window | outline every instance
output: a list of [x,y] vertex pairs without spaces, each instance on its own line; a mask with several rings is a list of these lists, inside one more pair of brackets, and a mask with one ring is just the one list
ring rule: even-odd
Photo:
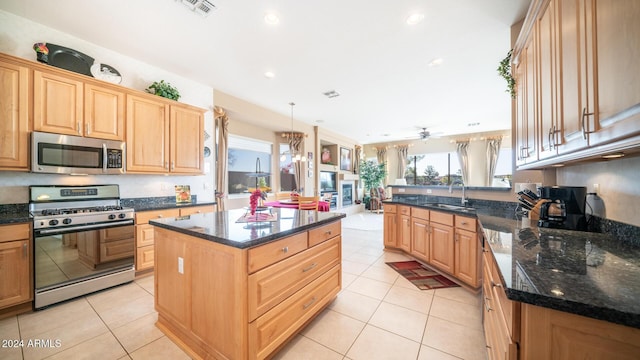
[[442,152],[438,153],[431,153],[407,156],[407,169],[405,173],[407,184],[422,185],[450,185],[450,180],[456,185],[462,185],[462,176],[457,154],[454,152]]
[[257,182],[260,187],[266,186],[270,192],[271,179],[269,175],[258,178],[250,176],[249,175],[256,172],[257,163],[259,158],[259,165],[262,172],[269,173],[271,169],[272,144],[267,142],[254,139],[231,135],[229,135],[228,162],[228,190],[229,194],[241,194],[249,191],[249,188],[255,188]]
[[279,146],[279,153],[282,154],[280,158],[280,191],[293,191],[297,188],[295,180],[295,171],[289,150],[289,145],[286,143],[280,143]]
[[512,178],[512,148],[501,148],[499,152],[498,159],[496,166],[496,171],[493,178],[492,184],[489,186],[498,187],[510,187]]

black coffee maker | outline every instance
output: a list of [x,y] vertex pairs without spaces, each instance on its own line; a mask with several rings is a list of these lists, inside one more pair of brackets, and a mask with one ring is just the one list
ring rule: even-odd
[[586,195],[587,191],[586,187],[551,186],[553,187],[540,187],[538,191],[540,199],[548,200],[541,205],[538,226],[548,228],[587,231],[587,224],[585,214]]

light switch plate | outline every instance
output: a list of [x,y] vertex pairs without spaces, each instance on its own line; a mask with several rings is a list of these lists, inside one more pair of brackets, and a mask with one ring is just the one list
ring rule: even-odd
[[184,261],[182,257],[178,257],[178,271],[180,274],[184,274]]

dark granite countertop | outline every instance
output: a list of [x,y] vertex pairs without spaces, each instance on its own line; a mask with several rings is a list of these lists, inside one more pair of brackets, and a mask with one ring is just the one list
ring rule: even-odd
[[478,207],[475,212],[447,210],[423,204],[419,200],[393,199],[390,203],[403,204],[450,212],[465,216],[474,216],[479,219],[486,239],[496,259],[508,298],[512,300],[599,319],[640,329],[640,247],[634,246],[635,239],[622,239],[626,235],[552,229],[538,227],[526,218],[520,220],[513,211],[506,211],[500,207]]
[[32,218],[30,215],[28,208],[28,204],[2,204],[0,207],[0,225],[5,224],[20,223],[31,222]]
[[199,206],[210,205],[216,205],[216,201],[201,202],[197,202],[197,198],[194,194],[192,201],[193,202],[180,204],[176,203],[174,196],[164,197],[134,198],[129,198],[121,199],[121,206],[133,208],[136,211],[147,211],[168,209]]
[[309,211],[283,208],[271,208],[272,213],[277,216],[277,220],[272,222],[235,222],[245,214],[248,210],[240,209],[210,213],[198,214],[182,217],[150,220],[150,224],[196,237],[234,247],[243,249],[263,244],[293,234],[344,218],[346,215],[342,213]]

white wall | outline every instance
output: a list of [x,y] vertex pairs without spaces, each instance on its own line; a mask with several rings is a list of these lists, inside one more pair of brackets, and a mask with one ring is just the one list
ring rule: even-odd
[[[178,89],[181,95],[180,102],[209,110],[205,115],[205,129],[211,136],[205,143],[214,153],[213,100],[213,87],[184,78],[158,68],[85,41],[73,35],[60,32],[56,30],[0,10],[0,52],[35,61],[35,52],[32,48],[33,44],[39,42],[47,42],[71,48],[93,57],[96,61],[110,65],[118,70],[122,76],[122,86],[142,91],[155,81],[164,80],[170,83]],[[114,183],[120,185],[121,197],[128,198],[166,196],[174,195],[174,185],[190,185],[192,193],[198,196],[198,201],[212,201],[214,197],[215,178],[214,155],[205,159],[205,167],[210,170],[208,174],[197,176],[125,175],[74,177],[63,175],[39,174],[12,172],[0,172],[0,204],[23,203],[28,202],[28,185],[53,184],[75,185],[80,184],[101,184]]]

